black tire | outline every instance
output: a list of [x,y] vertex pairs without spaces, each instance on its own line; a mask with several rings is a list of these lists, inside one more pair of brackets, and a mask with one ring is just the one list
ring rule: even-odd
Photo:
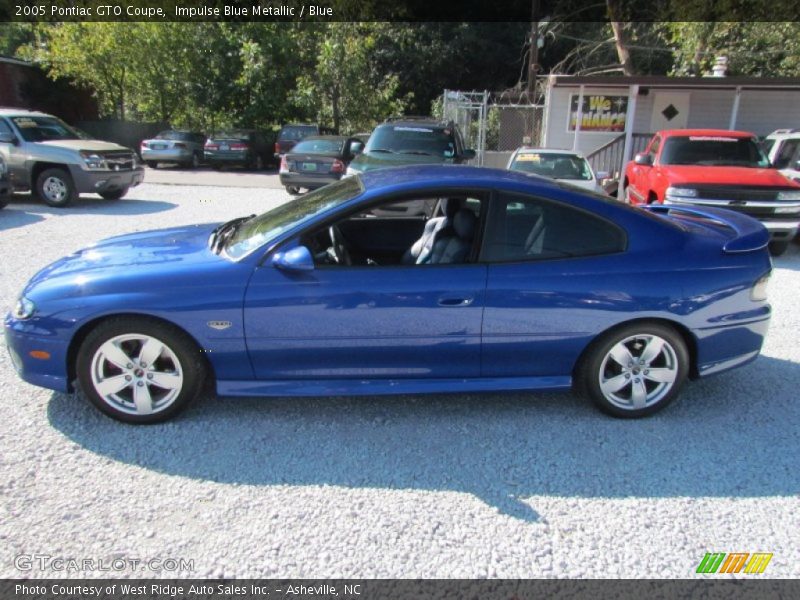
[[35,185],[35,192],[38,197],[50,206],[59,208],[67,206],[75,200],[78,196],[71,176],[67,170],[62,168],[51,168],[43,171],[38,175]]
[[[206,363],[199,349],[191,338],[181,330],[169,324],[145,317],[116,317],[102,322],[87,335],[77,354],[76,371],[80,386],[89,401],[102,412],[119,421],[134,424],[150,424],[165,421],[175,416],[198,396],[203,387],[207,372]],[[135,363],[141,358],[145,340],[155,340],[154,348],[161,348],[150,365]],[[132,361],[120,368],[109,360],[103,346],[113,341],[112,345],[122,352],[118,357]],[[93,375],[99,379],[98,384],[109,382],[114,384],[113,378],[120,377],[121,389],[109,393],[97,389]],[[138,405],[149,406],[152,412],[143,414],[138,411]],[[171,387],[160,387],[156,382],[160,379],[169,382]]]
[[103,192],[99,192],[99,194],[103,199],[108,200],[118,200],[122,198],[126,195],[129,190],[128,187],[120,189]]
[[789,246],[790,241],[771,241],[768,246],[771,256],[776,257],[783,255],[787,250]]
[[286,191],[291,195],[299,195],[300,193],[300,188],[296,186],[285,186]]
[[[640,322],[616,328],[594,341],[585,352],[575,369],[574,386],[576,392],[590,399],[605,413],[622,418],[638,418],[650,415],[666,407],[679,393],[688,376],[690,360],[686,344],[680,334],[670,327],[656,323]],[[658,339],[665,344],[652,360],[638,365],[640,359],[645,360],[649,342]],[[611,356],[612,348],[617,355],[629,356],[633,362],[623,365]],[[644,399],[638,403],[634,399],[634,386],[644,393]],[[672,382],[651,380],[657,369],[659,379],[672,378]],[[605,393],[600,383],[603,378],[608,385]],[[628,351],[627,355],[618,349],[620,344]],[[623,384],[611,392],[617,383]]]
[[156,161],[146,161],[147,166],[153,169],[157,169],[159,163]]
[[201,158],[199,154],[195,152],[190,160],[186,162],[181,164],[181,167],[188,169],[198,169],[201,163]]

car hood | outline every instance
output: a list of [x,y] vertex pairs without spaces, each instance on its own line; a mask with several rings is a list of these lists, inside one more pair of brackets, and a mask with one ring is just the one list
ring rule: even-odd
[[352,168],[362,172],[382,168],[408,165],[419,164],[449,164],[454,163],[454,159],[433,155],[399,154],[380,153],[372,154],[361,153],[350,164]]
[[732,185],[763,186],[780,186],[785,187],[793,185],[777,170],[770,168],[754,168],[723,166],[679,165],[668,165],[661,168],[668,174],[670,184],[685,184],[690,183]]
[[45,280],[82,277],[87,280],[103,276],[108,273],[124,278],[145,272],[150,276],[181,274],[193,271],[192,266],[203,266],[213,263],[230,263],[208,249],[208,238],[216,224],[205,224],[127,234],[102,240],[59,260],[44,268],[32,278],[30,284],[35,285]]
[[55,140],[40,142],[36,142],[39,144],[52,147],[78,151],[133,151],[128,148],[114,143],[96,140],[88,140],[77,139],[73,140]]

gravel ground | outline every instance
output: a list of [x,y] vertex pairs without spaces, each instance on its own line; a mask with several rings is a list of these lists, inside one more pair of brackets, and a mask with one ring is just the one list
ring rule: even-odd
[[[763,355],[756,363],[729,374],[689,385],[679,401],[654,418],[630,422],[608,419],[572,395],[491,394],[431,397],[283,399],[266,400],[203,398],[176,421],[152,427],[127,427],[104,417],[80,399],[33,387],[19,381],[4,350],[0,357],[0,577],[44,576],[407,577],[691,577],[704,552],[774,552],[769,577],[800,577],[800,457],[799,348],[800,247],[795,245],[777,261],[771,287],[774,317]],[[207,222],[267,209],[289,198],[282,190],[145,185],[118,203],[86,198],[69,210],[55,210],[19,197],[0,213],[0,310],[7,311],[26,280],[45,264],[96,239],[120,233],[191,222]],[[33,554],[100,561],[108,568],[114,558],[193,560],[193,570],[57,571],[50,569],[17,570],[14,557]]]

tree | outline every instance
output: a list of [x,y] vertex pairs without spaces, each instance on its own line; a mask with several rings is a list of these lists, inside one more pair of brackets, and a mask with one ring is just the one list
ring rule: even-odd
[[326,25],[317,52],[315,67],[312,72],[300,75],[297,80],[297,91],[295,97],[299,105],[317,113],[316,117],[320,122],[331,126],[337,131],[352,131],[370,129],[375,123],[392,114],[400,114],[408,101],[408,97],[398,98],[398,77],[393,74],[382,74],[376,68],[372,57],[376,49],[376,31],[380,24],[368,23],[336,22]]

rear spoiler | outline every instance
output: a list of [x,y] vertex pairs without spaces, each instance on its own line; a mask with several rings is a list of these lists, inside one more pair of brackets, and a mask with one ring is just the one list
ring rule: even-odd
[[770,238],[769,233],[762,223],[751,217],[726,209],[711,207],[695,207],[655,204],[642,207],[653,212],[667,215],[671,213],[682,213],[692,217],[697,217],[711,221],[720,226],[733,230],[736,235],[723,245],[722,250],[727,253],[738,253],[755,251],[767,247]]

